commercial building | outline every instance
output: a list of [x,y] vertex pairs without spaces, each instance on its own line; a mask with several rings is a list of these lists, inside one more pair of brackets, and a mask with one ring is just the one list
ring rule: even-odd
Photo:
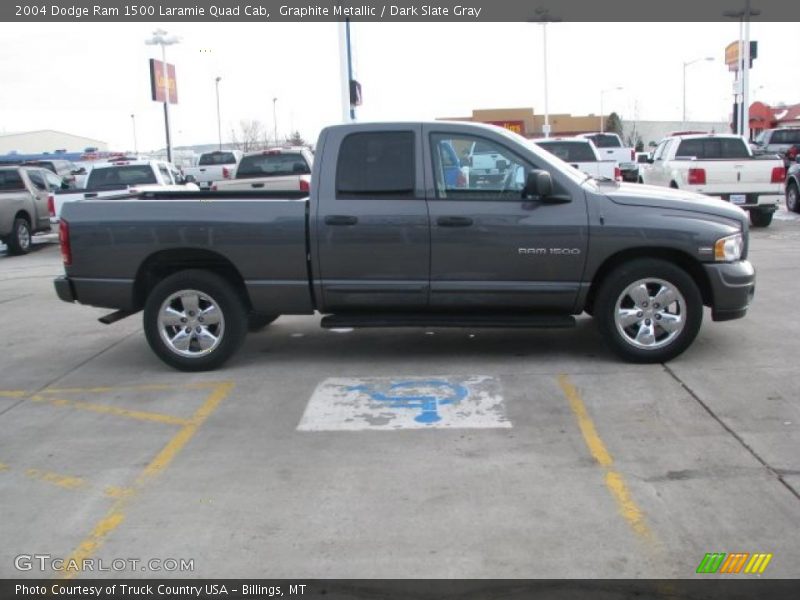
[[105,141],[53,130],[40,130],[34,131],[0,134],[0,154],[16,153],[23,154],[30,154],[61,151],[68,152],[84,152],[88,148],[94,148],[99,151],[108,151],[108,145]]
[[749,108],[749,122],[753,138],[762,131],[766,129],[790,127],[800,127],[800,104],[771,106],[761,102],[753,102]]

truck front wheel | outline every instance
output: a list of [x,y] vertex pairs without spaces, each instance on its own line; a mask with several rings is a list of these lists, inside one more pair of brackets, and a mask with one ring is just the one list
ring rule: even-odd
[[146,300],[143,319],[145,335],[150,347],[163,362],[177,369],[185,371],[203,371],[217,368],[230,358],[240,346],[247,332],[247,312],[240,297],[229,283],[219,275],[203,270],[185,270],[169,276],[155,286]]
[[9,254],[16,255],[21,255],[26,254],[31,250],[32,238],[31,227],[27,219],[18,216],[13,223],[13,229],[7,240]]
[[682,353],[693,341],[700,329],[703,311],[702,297],[694,280],[682,269],[669,262],[657,259],[638,259],[622,265],[613,270],[601,285],[596,298],[594,314],[602,334],[617,354],[630,362],[651,363],[665,362]]

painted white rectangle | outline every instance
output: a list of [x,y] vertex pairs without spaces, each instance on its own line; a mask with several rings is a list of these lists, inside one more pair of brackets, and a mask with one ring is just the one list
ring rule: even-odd
[[301,431],[345,431],[447,428],[511,428],[512,424],[506,416],[499,380],[486,376],[438,377],[411,377],[329,378],[321,382],[314,391],[297,429]]

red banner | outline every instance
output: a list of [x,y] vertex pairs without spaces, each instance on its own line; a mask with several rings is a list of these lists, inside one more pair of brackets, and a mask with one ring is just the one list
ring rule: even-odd
[[169,103],[177,104],[178,100],[177,91],[177,83],[174,65],[167,63],[166,86],[164,76],[164,63],[155,59],[150,59],[150,71],[151,93],[152,100],[159,102],[165,102],[165,86],[169,90]]

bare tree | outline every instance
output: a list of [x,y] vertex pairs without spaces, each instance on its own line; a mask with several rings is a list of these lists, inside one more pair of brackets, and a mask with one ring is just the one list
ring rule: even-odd
[[231,137],[233,146],[237,149],[246,152],[259,150],[264,148],[266,137],[266,131],[263,124],[259,120],[241,120],[239,124],[239,130],[232,130]]
[[295,146],[304,146],[308,144],[297,130],[286,140],[288,144]]

